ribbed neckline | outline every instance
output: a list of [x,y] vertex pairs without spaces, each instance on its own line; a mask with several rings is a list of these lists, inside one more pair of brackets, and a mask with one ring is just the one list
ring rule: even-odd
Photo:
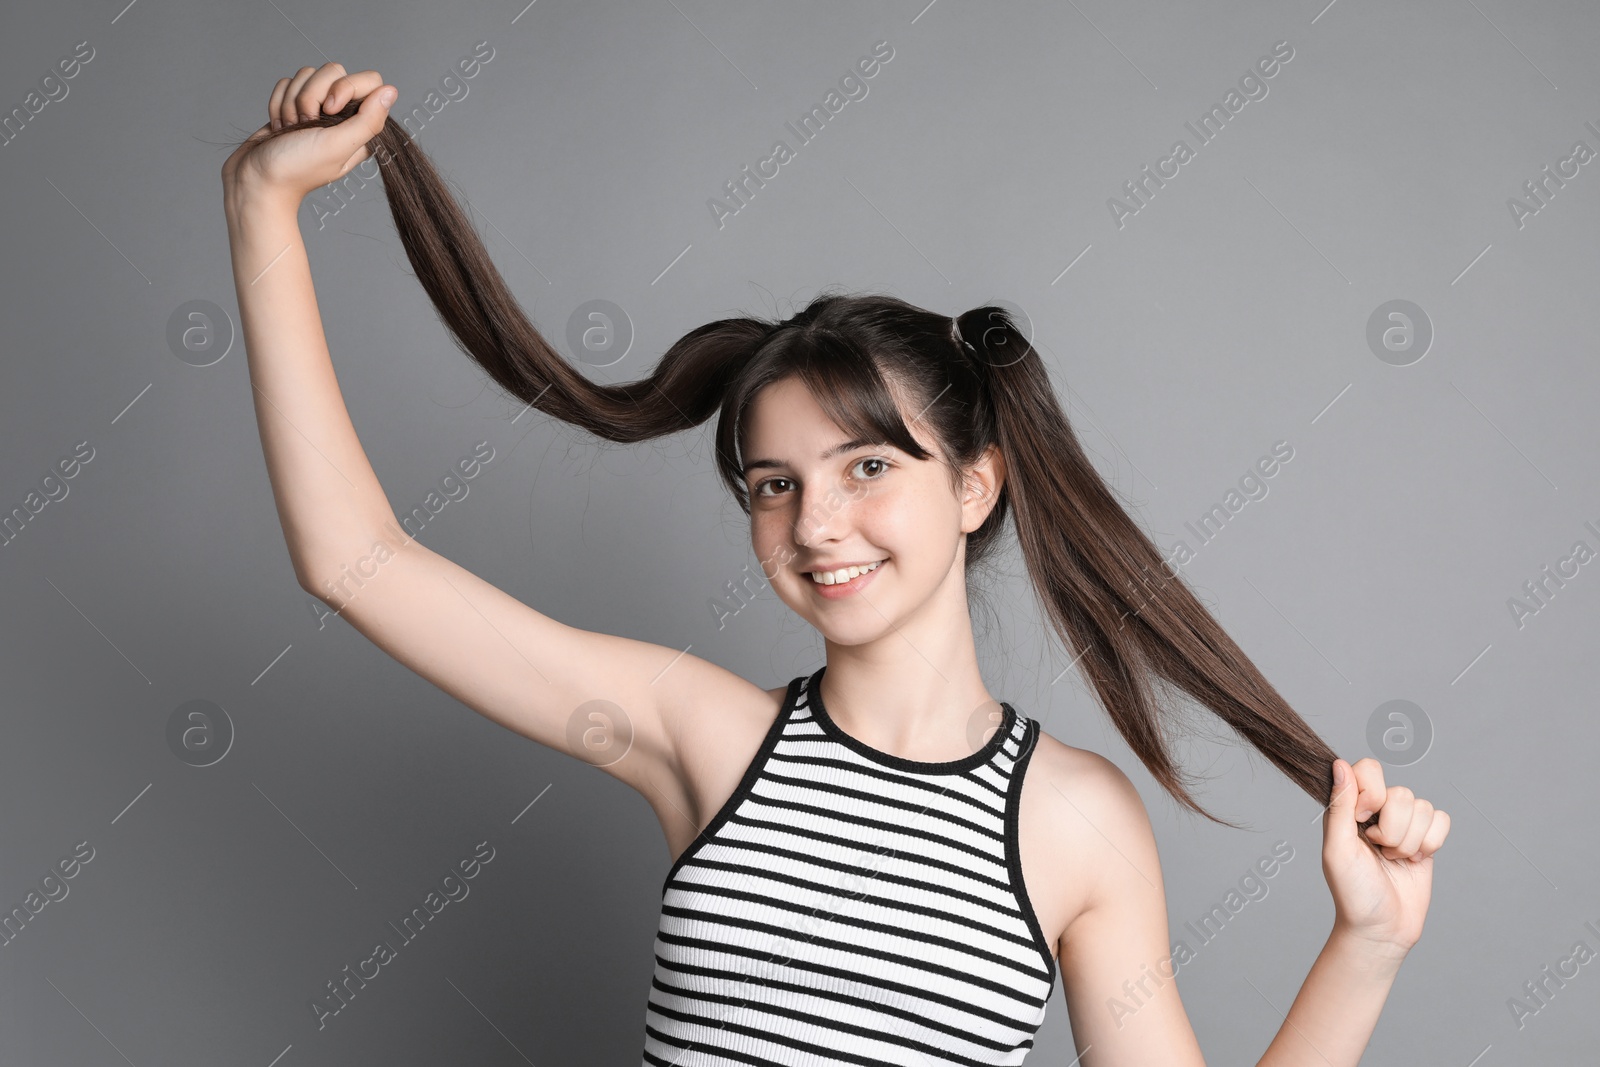
[[826,734],[857,753],[873,761],[895,769],[924,773],[959,773],[983,765],[998,753],[1012,732],[1017,716],[1015,709],[1002,700],[1003,720],[983,747],[966,757],[949,761],[930,762],[907,759],[877,749],[846,733],[827,713],[819,684],[826,669],[825,664],[813,674],[807,684],[806,695],[816,721]]

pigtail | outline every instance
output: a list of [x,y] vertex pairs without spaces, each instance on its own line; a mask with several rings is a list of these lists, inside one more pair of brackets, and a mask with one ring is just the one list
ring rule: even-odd
[[1169,570],[1158,548],[1128,513],[1092,465],[1061,408],[1042,359],[1002,308],[990,306],[970,310],[957,320],[960,337],[970,345],[982,367],[1007,474],[1005,484],[1023,558],[1051,625],[1089,680],[1116,728],[1159,784],[1183,806],[1224,825],[1193,799],[1189,777],[1173,758],[1174,714],[1159,703],[1151,681],[1163,680],[1209,709],[1316,801],[1327,805],[1332,795],[1332,763],[1337,755],[1288,704],[1197,598],[1181,575]]
[[[367,146],[380,173],[395,227],[415,274],[456,344],[506,392],[557,419],[614,442],[640,442],[699,425],[716,412],[734,376],[779,325],[750,317],[722,319],[699,326],[667,349],[648,379],[609,385],[592,382],[542,336],[509,289],[464,210],[427,155],[392,116]],[[357,112],[354,100],[337,115],[323,115],[269,132],[267,139],[312,126],[332,126]]]

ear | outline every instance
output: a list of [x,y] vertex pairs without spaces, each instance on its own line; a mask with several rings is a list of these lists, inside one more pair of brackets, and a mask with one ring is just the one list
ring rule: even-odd
[[964,533],[970,533],[978,529],[991,513],[998,499],[1006,474],[1004,459],[997,446],[991,444],[974,464],[966,470],[962,500],[962,521],[961,528]]

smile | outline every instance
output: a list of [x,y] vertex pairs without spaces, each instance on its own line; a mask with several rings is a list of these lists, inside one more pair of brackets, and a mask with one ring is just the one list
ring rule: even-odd
[[827,599],[839,599],[852,596],[873,581],[885,561],[881,560],[864,566],[852,566],[828,572],[808,572],[813,590],[818,596]]
[[808,572],[814,583],[824,585],[844,584],[862,574],[869,573],[877,568],[884,561],[878,561],[868,565],[847,567],[836,571],[822,572]]

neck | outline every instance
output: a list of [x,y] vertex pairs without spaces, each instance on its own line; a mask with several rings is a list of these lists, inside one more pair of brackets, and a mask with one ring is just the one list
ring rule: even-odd
[[1000,703],[983,685],[967,605],[964,578],[958,570],[916,614],[872,642],[848,646],[825,640],[827,668],[822,681],[823,700],[830,718],[852,737],[880,751],[912,760],[942,762],[970,756],[1000,721]]

